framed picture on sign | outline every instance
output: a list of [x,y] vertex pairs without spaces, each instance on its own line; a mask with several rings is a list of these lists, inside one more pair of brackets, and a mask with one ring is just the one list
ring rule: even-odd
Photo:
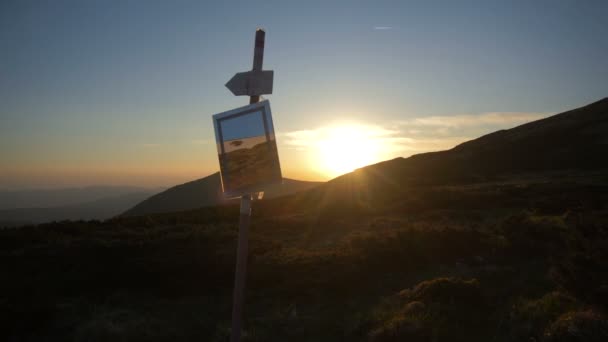
[[283,182],[269,101],[265,100],[257,103],[214,115],[213,120],[219,160],[223,192],[226,197],[235,197],[262,191],[269,185]]

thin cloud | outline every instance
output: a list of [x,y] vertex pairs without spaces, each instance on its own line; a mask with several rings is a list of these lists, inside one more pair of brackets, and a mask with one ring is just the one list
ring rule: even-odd
[[420,127],[427,126],[457,128],[464,127],[487,126],[503,126],[500,128],[508,128],[506,126],[516,126],[528,122],[544,118],[551,114],[545,113],[508,112],[494,112],[476,115],[464,114],[466,115],[443,116],[435,116],[416,118],[400,122],[401,125],[413,127]]
[[374,30],[390,30],[393,28],[389,26],[376,26],[375,25]]

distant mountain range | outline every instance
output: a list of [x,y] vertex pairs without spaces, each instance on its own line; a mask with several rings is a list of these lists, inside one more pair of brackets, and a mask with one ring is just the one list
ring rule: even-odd
[[[153,196],[136,205],[132,208],[124,212],[122,216],[133,216],[180,211],[216,205],[230,202],[223,197],[221,190],[221,180],[219,172],[206,177],[176,186]],[[264,199],[269,199],[292,194],[310,189],[322,183],[296,180],[284,178],[283,184],[277,184],[267,188],[264,192]]]
[[0,227],[5,227],[20,226],[30,224],[56,221],[73,220],[106,220],[119,214],[124,210],[142,201],[150,196],[150,192],[138,192],[107,198],[103,198],[93,201],[56,207],[42,208],[21,208],[0,210]]
[[[94,192],[88,194],[70,190],[70,191],[59,190],[56,194],[57,202],[64,205],[54,205],[52,198],[53,191],[45,189],[44,194],[49,198],[40,198],[32,197],[32,203],[37,203],[47,206],[35,207],[20,207],[8,209],[0,209],[0,227],[6,227],[55,221],[70,220],[80,220],[107,219],[116,216],[128,208],[138,203],[147,198],[155,192],[148,191],[142,191],[122,194],[118,190],[118,194],[108,197],[95,198],[102,195],[108,195],[106,191]],[[93,198],[95,199],[82,202],[72,203],[75,199],[81,199],[83,200]],[[61,197],[61,193],[68,193],[71,197]],[[24,202],[17,202],[23,205]],[[67,202],[71,204],[62,204]],[[22,197],[21,201],[25,201]]]
[[[121,214],[128,216],[171,212],[229,203],[221,194],[221,182],[219,173],[215,173],[210,176],[173,187],[159,193],[160,189],[155,190],[133,187],[92,187],[44,190],[0,191],[0,227],[8,227],[56,221],[71,220],[102,220],[111,218]],[[282,185],[275,185],[265,191],[264,198],[274,198],[309,189],[321,183],[294,180],[285,178]]]
[[164,190],[163,188],[153,189],[129,186],[89,186],[88,187],[49,189],[0,190],[0,210],[24,208],[44,208],[68,206],[73,205],[96,201],[102,199],[116,197],[136,193],[156,193]]

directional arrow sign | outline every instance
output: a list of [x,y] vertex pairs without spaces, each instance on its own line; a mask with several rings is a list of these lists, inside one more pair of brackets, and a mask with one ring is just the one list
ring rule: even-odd
[[267,71],[252,71],[236,73],[225,85],[234,95],[238,96],[242,95],[253,96],[257,96],[265,94],[272,94],[273,88],[273,79],[274,71],[271,70]]

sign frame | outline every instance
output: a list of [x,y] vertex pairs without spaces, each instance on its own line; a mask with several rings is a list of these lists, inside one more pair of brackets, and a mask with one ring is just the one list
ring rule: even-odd
[[[255,193],[264,191],[266,187],[283,182],[282,174],[274,129],[269,100],[265,100],[259,102],[213,115],[213,120],[220,171],[223,194],[225,198],[234,198]],[[224,140],[222,129],[222,122],[228,120],[255,113],[260,112],[263,120],[265,140],[268,143],[271,162],[270,166],[272,174],[270,180],[246,186],[234,188],[230,188],[231,181],[229,173],[227,170],[230,161],[225,150],[225,144],[227,140]]]

